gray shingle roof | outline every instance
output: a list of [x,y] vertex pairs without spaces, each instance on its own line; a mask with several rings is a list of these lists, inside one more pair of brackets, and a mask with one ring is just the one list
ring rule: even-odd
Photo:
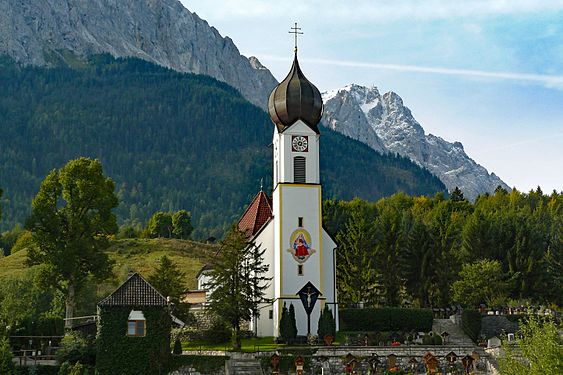
[[138,273],[135,273],[129,278],[111,294],[98,303],[99,306],[164,306],[168,305],[167,299],[160,293]]

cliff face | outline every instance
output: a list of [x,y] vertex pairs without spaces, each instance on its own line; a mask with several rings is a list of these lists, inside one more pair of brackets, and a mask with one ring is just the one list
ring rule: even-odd
[[451,143],[439,137],[425,133],[421,125],[417,122],[408,108],[404,106],[402,99],[394,91],[381,95],[376,87],[369,88],[357,85],[349,85],[343,88],[323,93],[323,99],[325,104],[324,123],[333,129],[369,145],[377,151],[397,153],[408,158],[431,171],[443,182],[450,191],[457,186],[462,190],[467,198],[473,199],[479,194],[487,192],[492,193],[499,185],[509,190],[509,186],[493,173],[489,174],[485,168],[477,163],[466,154],[460,141]]
[[67,51],[79,56],[100,53],[109,53],[117,57],[135,56],[178,71],[209,75],[238,89],[248,100],[262,108],[266,108],[268,95],[277,82],[270,72],[255,58],[242,56],[230,38],[221,36],[217,30],[175,0],[43,0],[39,1],[17,0],[0,0],[0,54],[8,55],[21,64],[43,66],[52,64]]

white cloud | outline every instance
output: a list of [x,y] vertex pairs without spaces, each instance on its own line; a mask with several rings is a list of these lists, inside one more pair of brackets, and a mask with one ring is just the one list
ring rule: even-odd
[[[383,70],[389,70],[405,72],[424,73],[454,76],[459,76],[494,79],[536,83],[549,88],[563,90],[563,76],[559,75],[547,75],[509,72],[501,72],[477,70],[461,69],[438,67],[434,67],[411,65],[372,63],[349,61],[322,59],[311,59],[305,58],[300,60],[311,63],[356,68],[361,68]],[[287,61],[287,56],[262,55],[259,59],[275,61]]]

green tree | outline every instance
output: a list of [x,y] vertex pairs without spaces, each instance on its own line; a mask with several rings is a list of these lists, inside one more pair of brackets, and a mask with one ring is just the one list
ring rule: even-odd
[[499,359],[500,371],[502,375],[550,375],[563,374],[563,343],[558,328],[552,319],[543,319],[534,315],[530,315],[520,322],[519,332],[522,336],[517,338],[515,346],[505,341],[503,345],[504,354]]
[[61,170],[53,170],[43,181],[37,194],[32,203],[32,213],[27,225],[37,246],[29,249],[28,258],[29,264],[44,264],[42,275],[43,281],[48,285],[53,285],[60,289],[65,295],[67,326],[71,326],[71,320],[74,316],[76,296],[90,275],[99,280],[107,278],[111,272],[111,262],[103,250],[109,246],[108,235],[116,233],[117,229],[116,218],[112,211],[118,204],[118,200],[114,193],[114,182],[103,174],[101,162],[85,157],[68,162]]
[[290,303],[290,305],[288,313],[288,317],[289,337],[289,342],[291,343],[295,341],[297,337],[298,333],[297,325],[296,320],[295,309],[293,303]]
[[375,269],[375,234],[374,227],[368,223],[367,210],[358,207],[352,211],[351,215],[343,230],[338,233],[336,240],[338,244],[337,259],[337,267],[339,296],[339,300],[344,303],[356,305],[362,302],[369,304],[376,301],[378,284],[377,273]]
[[451,287],[452,291],[453,299],[464,306],[474,307],[483,302],[490,306],[503,302],[507,298],[508,284],[506,276],[502,271],[501,265],[499,261],[485,259],[471,264],[464,264],[459,274],[460,279],[454,282]]
[[374,257],[375,257],[375,266],[377,271],[380,287],[381,296],[385,298],[386,304],[390,306],[396,306],[400,304],[401,300],[400,294],[402,285],[400,256],[401,250],[404,246],[403,241],[404,237],[404,231],[402,217],[401,213],[405,206],[408,200],[404,194],[396,194],[388,200],[378,202],[380,208],[378,216],[375,223],[377,232],[377,238]]
[[233,347],[236,351],[241,348],[240,333],[240,326],[243,321],[249,321],[254,317],[259,316],[259,304],[264,301],[264,294],[270,279],[264,276],[270,266],[263,264],[263,257],[264,251],[247,239],[246,235],[234,225],[221,243],[218,259],[209,274],[211,280],[204,286],[211,291],[209,309],[231,325],[233,334]]
[[176,211],[172,217],[173,234],[175,238],[184,239],[189,239],[192,232],[194,228],[191,223],[191,217],[190,213],[185,210]]
[[11,375],[16,374],[15,369],[14,362],[13,364],[12,358],[13,358],[8,338],[4,337],[0,337],[0,374],[5,375]]
[[[62,314],[62,305],[60,299],[60,293],[56,293],[53,287],[41,285],[38,281],[39,270],[35,269],[31,269],[23,275],[4,278],[0,286],[0,327],[10,327],[8,333],[15,334],[40,335],[57,335],[62,333],[62,320],[54,318]],[[57,323],[61,323],[59,327]]]
[[464,201],[465,199],[463,193],[460,188],[456,186],[450,195],[450,200],[454,202]]
[[286,343],[290,343],[290,332],[291,330],[289,320],[289,313],[285,301],[284,303],[281,314],[279,325],[279,335],[282,341]]
[[324,308],[321,312],[318,323],[317,336],[322,340],[325,336],[329,335],[334,338],[336,334],[336,325],[335,320],[329,307],[326,303]]
[[186,274],[179,269],[171,260],[165,255],[160,258],[160,263],[148,280],[152,286],[156,288],[163,296],[170,297],[171,302],[175,305],[175,312],[181,319],[186,320],[190,318],[189,313],[189,305],[183,302],[183,299],[188,291],[185,281],[186,281]]
[[156,238],[160,237],[167,238],[172,238],[173,235],[172,230],[173,232],[172,215],[167,212],[158,211],[150,218],[144,231],[143,237],[148,238]]

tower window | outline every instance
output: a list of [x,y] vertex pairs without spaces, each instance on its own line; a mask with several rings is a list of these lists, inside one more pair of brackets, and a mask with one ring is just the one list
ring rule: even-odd
[[300,264],[298,266],[298,276],[303,276],[303,266],[304,265]]
[[273,310],[269,310],[269,319],[273,319]]
[[295,157],[294,158],[294,183],[305,183],[306,181],[306,158],[302,156],[297,156]]
[[303,227],[303,217],[298,217],[298,227]]

